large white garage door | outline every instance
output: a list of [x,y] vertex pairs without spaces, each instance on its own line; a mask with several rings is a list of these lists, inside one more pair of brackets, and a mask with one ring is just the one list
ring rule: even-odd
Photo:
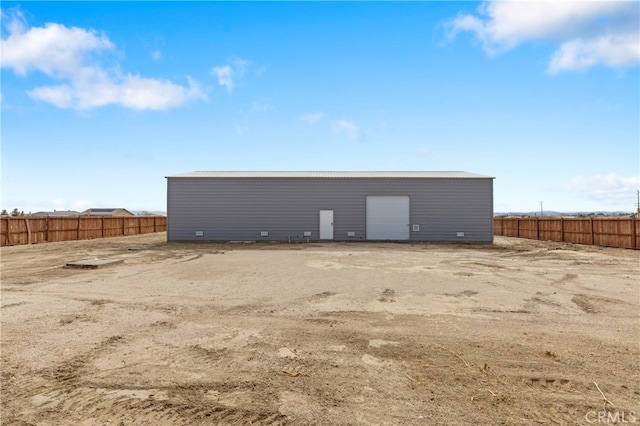
[[366,238],[369,240],[409,240],[410,202],[408,196],[366,196]]

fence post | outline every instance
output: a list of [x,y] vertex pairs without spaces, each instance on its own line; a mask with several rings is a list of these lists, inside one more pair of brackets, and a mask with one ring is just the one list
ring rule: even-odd
[[540,240],[540,222],[539,224],[540,218],[538,217],[536,217],[536,224],[537,240]]
[[593,222],[593,218],[590,218],[590,222],[591,240],[591,245],[594,245],[594,231]]
[[7,246],[10,246],[11,244],[11,226],[10,228],[11,217],[9,216],[7,216]]
[[520,235],[520,220],[518,217],[516,220],[517,236],[519,239]]
[[104,216],[102,216],[100,217],[101,221],[101,238],[104,238]]
[[634,249],[638,249],[637,242],[636,219],[634,217],[630,217],[631,226],[632,242],[631,247]]
[[564,231],[564,224],[562,216],[560,219],[560,240],[561,242],[565,242]]
[[26,217],[24,217],[24,219],[27,231],[27,243],[28,245],[32,244],[32,235],[30,227],[28,218]]

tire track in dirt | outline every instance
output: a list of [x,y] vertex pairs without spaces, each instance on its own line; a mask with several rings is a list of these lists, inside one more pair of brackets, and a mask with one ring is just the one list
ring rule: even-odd
[[[29,399],[37,408],[38,412],[47,413],[47,417],[62,417],[67,422],[78,424],[82,423],[102,424],[109,422],[117,424],[160,425],[227,424],[247,424],[286,425],[290,421],[276,410],[271,410],[231,407],[205,399],[201,394],[199,399],[193,396],[187,401],[179,401],[169,397],[162,397],[162,389],[130,389],[124,388],[110,389],[90,387],[75,387],[73,383],[61,382],[59,386],[49,386],[38,389]],[[157,399],[156,394],[161,394]]]
[[[224,384],[185,384],[174,386],[131,387],[128,383],[119,384],[117,376],[112,384],[88,379],[96,372],[90,363],[95,359],[113,352],[117,346],[124,344],[129,340],[121,336],[113,336],[99,343],[92,349],[58,365],[35,373],[36,378],[29,380],[12,380],[11,388],[4,391],[4,398],[11,396],[11,400],[28,401],[33,409],[31,416],[25,413],[24,407],[15,407],[10,402],[3,408],[5,424],[30,423],[41,424],[43,419],[64,418],[67,423],[89,422],[95,424],[114,422],[118,424],[164,425],[197,424],[245,424],[284,425],[289,423],[287,417],[280,413],[276,407],[259,404],[242,407],[228,406],[207,397],[206,391],[207,387],[224,388]],[[199,365],[220,357],[209,350],[196,346],[186,348],[188,361]],[[255,386],[247,382],[247,387]]]

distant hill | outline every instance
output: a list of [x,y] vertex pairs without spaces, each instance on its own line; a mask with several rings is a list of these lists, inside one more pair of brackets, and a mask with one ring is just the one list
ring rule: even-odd
[[143,215],[147,214],[156,215],[166,216],[166,212],[164,211],[159,211],[139,210],[132,210],[132,214],[133,213],[136,215]]
[[[594,211],[572,212],[561,212],[550,210],[549,211],[545,210],[543,216],[543,217],[564,216],[586,216],[591,215],[614,216],[630,216],[634,214],[632,212],[614,211]],[[529,212],[494,212],[494,217],[501,216],[524,216],[539,217],[541,213],[538,211],[533,211]]]

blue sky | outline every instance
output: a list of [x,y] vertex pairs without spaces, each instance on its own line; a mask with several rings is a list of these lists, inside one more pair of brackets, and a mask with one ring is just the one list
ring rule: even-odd
[[495,176],[495,211],[534,211],[543,200],[545,209],[563,211],[612,210],[634,211],[640,180],[640,2],[352,2],[348,3],[148,2],[2,2],[1,78],[2,208],[28,211],[120,207],[136,210],[166,210],[166,175],[198,170],[461,170]]

